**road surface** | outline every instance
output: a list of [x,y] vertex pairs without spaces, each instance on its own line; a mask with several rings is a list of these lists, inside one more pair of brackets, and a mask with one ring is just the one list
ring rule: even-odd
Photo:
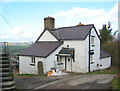
[[84,75],[71,75],[65,76],[49,77],[19,77],[15,78],[17,88],[20,89],[36,89],[34,90],[41,89],[109,89],[110,87],[109,82],[110,84],[110,82],[114,77],[116,75],[106,74],[86,74]]

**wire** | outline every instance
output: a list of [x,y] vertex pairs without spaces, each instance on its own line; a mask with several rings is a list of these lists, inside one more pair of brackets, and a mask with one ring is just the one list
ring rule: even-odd
[[14,27],[3,17],[0,13],[0,15],[7,23],[12,29]]
[[[5,22],[12,28],[14,28],[10,22],[8,22],[8,20],[0,14],[0,15]],[[23,38],[29,40],[27,41],[33,42],[31,41],[25,37],[21,34],[17,32],[19,36],[20,34]]]

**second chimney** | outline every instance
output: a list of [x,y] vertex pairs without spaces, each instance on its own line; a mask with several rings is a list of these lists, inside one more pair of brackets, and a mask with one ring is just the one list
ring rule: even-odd
[[47,16],[49,17],[44,18],[44,30],[45,28],[54,29],[54,20],[56,20],[52,17],[51,17]]

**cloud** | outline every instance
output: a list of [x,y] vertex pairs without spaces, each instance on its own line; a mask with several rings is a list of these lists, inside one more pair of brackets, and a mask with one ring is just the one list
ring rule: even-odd
[[103,21],[101,22],[105,21],[103,22],[108,21],[106,22],[111,21],[117,21],[118,19],[118,3],[116,4],[115,5],[109,12],[105,13],[100,17],[94,18],[93,21],[99,22]]
[[111,26],[112,30],[113,28],[112,32],[116,32],[114,31],[118,30],[118,3],[116,3],[113,8],[109,11],[105,13],[103,13],[105,14],[100,17],[93,18],[92,21],[93,22],[100,28],[99,24],[106,24],[110,21],[112,23]]
[[17,35],[18,34],[22,34],[24,32],[22,30],[24,29],[20,27],[15,27],[10,31],[11,33],[12,34]]
[[63,17],[63,16],[67,18],[67,19],[71,19],[72,17],[72,19],[76,17],[77,18],[81,17],[81,18],[85,17],[84,18],[88,17],[92,17],[99,16],[103,15],[105,11],[103,10],[105,9],[95,9],[91,10],[87,8],[80,8],[76,7],[72,9],[67,11],[62,10],[58,12],[56,12],[54,16],[57,17]]
[[[113,31],[117,30],[117,26],[118,22],[117,23],[118,17],[118,3],[116,3],[112,9],[108,11],[105,11],[105,9],[93,9],[85,8],[75,7],[70,10],[62,10],[57,12],[53,15],[57,21],[55,22],[62,22],[61,25],[62,26],[66,25],[69,26],[75,26],[77,22],[78,23],[81,22],[85,24],[95,24],[95,25],[97,29],[97,30],[102,28],[102,25],[105,24],[106,24],[110,21],[112,23],[111,27],[113,27]],[[58,18],[62,18],[62,20],[65,20],[63,22]],[[60,27],[60,24],[59,25]]]
[[1,35],[0,38],[1,40],[5,40],[10,38],[10,36],[6,35]]
[[[9,31],[7,30],[2,29],[2,31],[0,31],[0,41],[3,42],[32,42],[31,38],[32,40],[33,38],[33,34],[31,34],[22,30],[24,29],[20,27],[15,27]],[[6,32],[7,31],[9,32]]]

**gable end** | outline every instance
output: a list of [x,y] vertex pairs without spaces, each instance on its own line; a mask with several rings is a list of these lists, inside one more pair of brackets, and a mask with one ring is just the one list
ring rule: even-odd
[[43,35],[47,30],[56,40],[58,40],[56,36],[55,36],[49,31],[52,31],[48,29],[44,29],[44,30],[40,35],[36,41],[37,43],[39,40]]

